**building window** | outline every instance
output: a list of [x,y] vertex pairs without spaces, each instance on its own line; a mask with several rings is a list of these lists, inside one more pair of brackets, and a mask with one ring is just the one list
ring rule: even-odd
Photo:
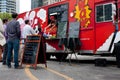
[[111,21],[112,19],[111,15],[112,17],[112,4],[102,4],[104,5],[100,5],[96,6],[96,22],[102,22]]

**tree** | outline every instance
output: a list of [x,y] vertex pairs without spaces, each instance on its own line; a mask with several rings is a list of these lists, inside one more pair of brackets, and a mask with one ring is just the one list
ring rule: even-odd
[[1,12],[0,13],[0,17],[2,20],[5,19],[11,20],[12,18],[11,13]]

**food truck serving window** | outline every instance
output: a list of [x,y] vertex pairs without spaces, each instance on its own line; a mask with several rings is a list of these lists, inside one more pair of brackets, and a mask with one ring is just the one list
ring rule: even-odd
[[113,20],[112,19],[112,4],[104,4],[96,6],[96,22],[105,22]]
[[[56,18],[57,24],[57,29],[56,36],[57,34],[56,38],[62,38],[66,37],[67,26],[68,18],[68,3],[64,3],[66,4],[60,4],[56,6],[50,7],[48,10],[49,15],[47,16],[54,16]],[[50,21],[49,19],[48,24]]]

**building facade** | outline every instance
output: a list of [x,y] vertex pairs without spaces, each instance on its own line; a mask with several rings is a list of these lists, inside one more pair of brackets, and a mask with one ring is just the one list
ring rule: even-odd
[[0,12],[8,12],[9,13],[16,12],[16,0],[0,0]]
[[32,5],[31,3],[31,9],[35,9],[34,8],[46,5],[52,4],[58,2],[63,1],[65,0],[31,0]]
[[33,9],[37,7],[39,7],[43,5],[43,1],[45,0],[31,0],[31,9]]
[[47,5],[52,4],[57,2],[64,1],[62,0],[43,0],[43,5]]
[[19,13],[20,13],[20,0],[16,0],[16,12]]

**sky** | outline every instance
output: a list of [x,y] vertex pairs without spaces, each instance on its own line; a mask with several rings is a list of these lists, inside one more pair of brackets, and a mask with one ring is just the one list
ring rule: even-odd
[[22,13],[26,11],[29,11],[31,8],[31,0],[20,0],[20,4],[19,2],[20,6],[20,11],[18,12]]

